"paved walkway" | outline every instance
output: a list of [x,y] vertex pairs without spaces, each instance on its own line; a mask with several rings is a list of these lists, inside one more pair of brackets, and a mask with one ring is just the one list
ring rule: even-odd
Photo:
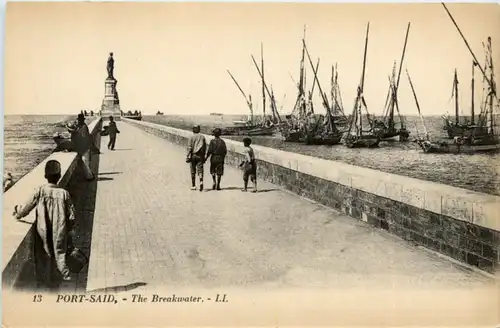
[[[102,139],[92,240],[87,286],[88,291],[121,289],[139,291],[152,290],[156,287],[298,287],[393,288],[409,286],[430,288],[449,287],[469,288],[482,285],[487,281],[482,275],[470,271],[379,230],[282,190],[274,185],[260,181],[260,193],[243,193],[241,172],[227,165],[221,191],[191,191],[189,169],[185,161],[185,149],[123,122],[117,122],[121,133],[118,137],[115,151],[107,151],[107,136]],[[211,178],[206,171],[205,187],[211,187]]]

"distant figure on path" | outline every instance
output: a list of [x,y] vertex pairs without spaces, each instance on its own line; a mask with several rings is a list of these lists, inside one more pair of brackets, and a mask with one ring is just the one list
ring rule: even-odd
[[196,190],[196,174],[197,172],[199,177],[200,183],[199,190],[203,192],[203,184],[205,155],[207,146],[205,137],[200,133],[201,129],[199,125],[193,127],[193,135],[189,138],[188,142],[187,153],[188,151],[186,162],[190,163],[191,176],[192,186],[192,190]]
[[113,52],[110,52],[109,55],[107,62],[107,65],[108,79],[114,79],[113,73],[114,67],[114,63]]
[[221,190],[220,185],[221,179],[223,175],[224,171],[224,163],[225,157],[227,153],[227,148],[225,142],[220,137],[221,133],[221,129],[217,128],[212,132],[215,138],[211,140],[208,146],[207,154],[206,159],[210,158],[210,173],[213,179],[213,183],[212,190]]
[[88,127],[85,122],[85,118],[83,114],[79,114],[77,120],[77,126],[67,126],[68,130],[71,134],[71,140],[76,151],[80,157],[83,165],[85,177],[88,180],[93,180],[94,176],[91,170],[89,165],[90,159],[90,148],[96,148],[92,140]]
[[248,180],[250,179],[254,186],[253,192],[257,192],[257,185],[256,172],[257,168],[253,148],[249,145],[251,145],[251,139],[247,137],[243,139],[243,143],[245,148],[245,160],[240,163],[240,167],[243,167],[243,172],[244,188],[242,191],[246,192],[248,185]]
[[13,215],[18,220],[26,216],[36,207],[36,233],[34,242],[35,270],[38,288],[42,287],[50,289],[57,288],[63,279],[66,281],[71,280],[70,270],[69,270],[66,256],[72,244],[70,234],[73,228],[75,220],[75,211],[68,191],[57,186],[57,184],[61,177],[61,166],[59,161],[51,160],[46,163],[45,170],[45,178],[49,183],[36,188],[25,204],[21,206],[15,205]]
[[121,132],[117,129],[116,123],[114,120],[113,116],[109,116],[109,123],[107,129],[107,131],[109,135],[108,149],[113,150],[114,150],[115,146],[116,139],[116,135]]

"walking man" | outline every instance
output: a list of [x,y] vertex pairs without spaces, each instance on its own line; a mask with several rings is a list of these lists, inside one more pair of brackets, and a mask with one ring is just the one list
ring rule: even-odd
[[213,179],[213,183],[212,190],[221,190],[220,186],[221,178],[224,172],[224,163],[225,157],[227,153],[227,148],[225,142],[220,137],[221,133],[221,129],[215,128],[213,132],[215,138],[210,141],[208,148],[206,159],[210,158],[210,173]]
[[192,186],[192,190],[196,190],[196,173],[198,173],[200,183],[199,188],[200,191],[203,191],[203,183],[204,169],[205,155],[207,146],[205,137],[200,133],[201,127],[198,125],[193,127],[193,134],[188,141],[187,154],[188,152],[186,162],[190,164],[191,178]]
[[76,151],[81,159],[83,166],[85,178],[88,180],[93,180],[94,176],[90,168],[90,148],[96,148],[91,138],[90,132],[88,127],[85,122],[85,117],[83,114],[79,114],[77,118],[77,122],[76,126],[67,126],[68,130],[71,134],[71,140]]
[[121,132],[117,129],[116,121],[115,123],[113,116],[109,116],[109,122],[107,130],[109,134],[108,150],[109,149],[114,151],[116,139],[116,135]]

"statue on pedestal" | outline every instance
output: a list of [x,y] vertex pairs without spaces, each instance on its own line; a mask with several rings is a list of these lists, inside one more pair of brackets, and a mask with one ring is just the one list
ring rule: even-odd
[[114,79],[113,73],[114,67],[114,63],[113,52],[110,52],[107,62],[107,65],[108,79]]

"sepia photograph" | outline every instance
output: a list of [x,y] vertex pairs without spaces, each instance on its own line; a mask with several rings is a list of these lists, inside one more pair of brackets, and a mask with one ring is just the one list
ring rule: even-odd
[[414,326],[493,327],[500,325],[500,105],[496,84],[500,70],[500,5],[489,3],[130,2],[7,2],[4,38],[2,285],[3,327],[259,326],[392,327]]

